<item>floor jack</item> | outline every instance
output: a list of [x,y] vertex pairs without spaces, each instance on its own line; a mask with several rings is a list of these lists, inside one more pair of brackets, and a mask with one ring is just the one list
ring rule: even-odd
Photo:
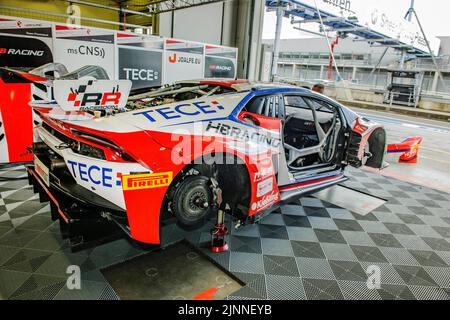
[[229,233],[227,228],[225,224],[225,218],[226,204],[223,203],[222,192],[218,185],[218,183],[215,179],[211,179],[212,183],[212,188],[214,196],[214,202],[217,209],[217,219],[216,223],[214,227],[211,231],[211,242],[209,246],[209,250],[215,253],[220,253],[228,251],[229,248],[225,238]]

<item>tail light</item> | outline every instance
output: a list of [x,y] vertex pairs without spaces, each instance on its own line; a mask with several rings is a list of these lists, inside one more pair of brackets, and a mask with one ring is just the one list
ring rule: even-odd
[[71,147],[72,151],[78,154],[89,157],[103,160],[107,160],[105,155],[104,150],[95,147],[78,141],[74,141],[71,145]]
[[[101,137],[88,133],[73,129],[72,128],[71,132],[76,135],[86,140],[91,141],[96,144],[104,147],[108,149],[112,152],[118,157],[127,162],[138,162],[121,148],[111,141],[105,138]],[[73,150],[80,154],[99,159],[106,160],[106,156],[104,150],[95,147],[81,142],[76,141],[79,145],[78,151]]]

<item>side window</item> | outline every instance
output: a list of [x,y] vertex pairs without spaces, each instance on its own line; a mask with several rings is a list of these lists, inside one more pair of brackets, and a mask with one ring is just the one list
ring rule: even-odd
[[327,103],[327,102],[315,99],[313,99],[307,98],[307,99],[309,103],[317,112],[330,113],[334,113],[335,108]]
[[286,111],[286,116],[289,116],[293,114],[297,114],[300,113],[304,110],[310,110],[309,106],[308,106],[303,97],[299,96],[285,96],[284,99],[284,103]]
[[278,95],[271,95],[269,96],[262,96],[253,98],[246,106],[244,110],[251,113],[268,117],[277,118],[279,117],[280,99]]

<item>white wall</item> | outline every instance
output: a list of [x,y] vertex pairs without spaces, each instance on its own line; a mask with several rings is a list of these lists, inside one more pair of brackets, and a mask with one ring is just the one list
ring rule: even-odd
[[191,8],[160,14],[159,19],[159,35],[168,37],[220,45],[235,47],[239,48],[238,69],[238,77],[247,77],[252,80],[259,74],[260,60],[260,48],[265,6],[264,0],[231,0],[228,1],[193,7]]
[[215,3],[211,4],[184,9],[175,11],[173,14],[174,18],[173,31],[172,35],[172,12],[160,14],[160,35],[167,36],[175,38],[215,44],[221,44],[222,15],[223,7],[222,3]]

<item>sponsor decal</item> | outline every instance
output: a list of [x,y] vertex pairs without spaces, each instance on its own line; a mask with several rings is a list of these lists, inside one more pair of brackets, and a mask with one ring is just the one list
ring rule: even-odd
[[120,91],[119,84],[110,91],[112,92],[86,92],[87,88],[93,84],[93,81],[89,81],[86,85],[81,85],[76,89],[70,88],[70,93],[68,94],[67,101],[72,102],[74,107],[79,107],[82,111],[97,109],[113,108],[117,108],[119,104],[122,95]]
[[174,54],[172,55],[174,56],[170,56],[170,54],[168,58],[169,63],[176,63],[177,59],[177,57],[176,53]]
[[69,48],[67,49],[67,53],[71,55],[77,55],[90,56],[99,57],[104,59],[106,55],[106,50],[103,48],[97,46],[91,45],[81,45],[77,47],[79,48]]
[[232,67],[231,66],[211,65],[210,64],[209,69],[223,71],[231,71],[232,69]]
[[169,120],[181,118],[186,117],[198,116],[202,114],[214,114],[225,108],[216,101],[212,101],[210,105],[205,102],[198,102],[183,104],[178,105],[174,107],[164,107],[147,110],[142,112],[134,113],[134,116],[142,115],[151,122],[157,122],[159,119],[164,120]]
[[206,129],[206,132],[211,132],[225,136],[233,139],[245,141],[250,141],[267,144],[269,146],[274,148],[278,148],[281,144],[281,140],[276,138],[271,137],[261,132],[255,131],[249,131],[249,130],[224,124],[218,123],[209,122]]
[[353,131],[359,134],[362,134],[368,130],[368,127],[362,124],[360,119],[358,118],[356,121],[355,125],[353,129]]
[[36,56],[41,57],[43,56],[45,52],[43,50],[39,50],[19,49],[9,48],[11,49],[4,48],[0,48],[0,54],[18,55],[25,56]]
[[261,197],[264,196],[273,190],[274,180],[273,178],[269,178],[257,184],[257,197]]
[[36,172],[42,179],[47,186],[50,186],[49,175],[49,170],[35,155],[34,159],[35,169]]
[[141,69],[123,68],[123,71],[125,71],[127,80],[136,81],[155,81],[159,79],[159,72],[152,69]]
[[177,56],[177,53],[172,54],[174,55],[169,55],[168,60],[171,63],[176,63],[193,64],[197,65],[201,64],[201,60],[200,58],[188,57],[181,56]]
[[127,102],[131,86],[131,81],[125,80],[92,80],[82,79],[80,80],[54,80],[53,87],[54,96],[57,103],[64,111],[84,111],[107,110],[115,110],[124,108]]
[[269,168],[264,168],[254,174],[254,182],[258,182],[263,180],[268,177],[272,176],[275,174],[274,169],[273,167],[267,167]]
[[205,61],[205,78],[235,78],[235,64],[233,60],[225,58],[218,57],[206,56]]
[[123,190],[138,190],[151,189],[169,186],[172,181],[173,177],[173,172],[166,172],[164,173],[142,174],[137,174],[122,176],[122,182]]
[[279,198],[279,196],[278,192],[274,192],[270,194],[265,196],[260,200],[256,202],[254,202],[251,206],[251,208],[253,211],[266,209],[268,207],[272,205],[277,202],[278,202]]
[[112,188],[115,184],[116,187],[121,185],[120,175],[113,179],[113,169],[105,167],[94,165],[89,165],[85,163],[68,160],[67,162],[69,166],[68,167],[75,179],[79,179],[83,181],[91,184],[108,188]]

